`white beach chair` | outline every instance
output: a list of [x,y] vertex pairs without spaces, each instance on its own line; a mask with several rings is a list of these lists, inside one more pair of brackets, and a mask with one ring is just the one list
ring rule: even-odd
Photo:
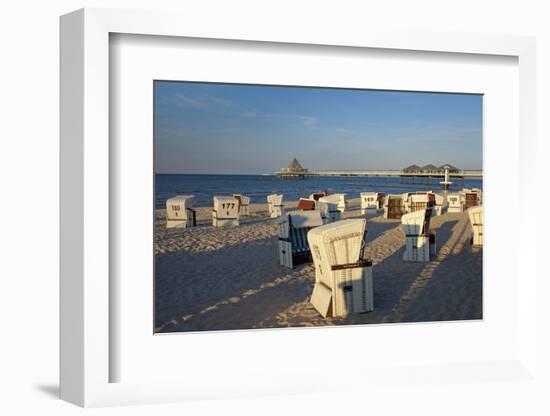
[[384,208],[385,194],[384,192],[377,192],[377,210],[382,212]]
[[478,205],[482,205],[482,190],[478,188],[472,188],[472,192],[476,192],[478,195]]
[[319,211],[291,211],[280,217],[278,221],[279,247],[279,253],[280,265],[292,268],[298,264],[310,261],[311,254],[307,238],[308,231],[315,227],[324,225]]
[[435,204],[433,214],[436,215],[442,215],[443,211],[446,206],[446,202],[444,196],[439,194],[434,194],[435,196]]
[[469,218],[473,233],[472,244],[474,246],[483,246],[483,206],[476,206],[467,210]]
[[428,261],[436,255],[435,234],[430,233],[429,226],[432,209],[429,208],[413,212],[403,215],[401,219],[405,236],[405,251],[403,255],[403,261],[409,261],[424,262]]
[[304,211],[311,211],[316,209],[317,201],[313,199],[307,198],[299,198],[297,206],[297,209]]
[[447,200],[448,204],[447,211],[450,213],[462,213],[464,210],[464,194],[462,193],[453,193],[447,195]]
[[196,224],[196,212],[192,209],[195,198],[193,195],[180,195],[168,199],[166,202],[166,217],[167,219],[166,228],[183,228],[194,227]]
[[404,194],[402,195],[386,195],[384,202],[384,218],[389,219],[400,219],[404,215],[406,211],[406,207],[405,202],[409,194]]
[[345,194],[340,193],[338,194],[334,194],[328,195],[322,198],[325,202],[330,202],[336,204],[337,208],[341,213],[345,212],[347,206],[347,202],[345,198]]
[[464,196],[464,209],[467,210],[470,208],[474,207],[479,205],[479,193],[473,190],[463,190],[462,193]]
[[341,219],[341,213],[338,207],[338,202],[334,201],[335,200],[330,200],[325,197],[321,197],[317,202],[317,207],[325,224],[337,221]]
[[238,226],[240,221],[239,206],[238,200],[231,196],[214,196],[213,201],[214,208],[212,212],[213,224],[214,227]]
[[407,213],[419,211],[427,209],[433,209],[436,204],[436,198],[434,193],[429,192],[427,193],[421,193],[413,194],[409,195]]
[[360,192],[361,206],[361,215],[374,215],[378,213],[378,211],[383,210],[384,204],[384,200],[383,193],[375,192]]
[[347,219],[315,228],[308,233],[308,239],[315,268],[315,284],[310,301],[317,310],[323,317],[332,316],[336,317],[345,316],[351,313],[368,312],[374,309],[373,295],[372,262],[363,259],[363,248],[365,243],[366,227],[366,219]]
[[403,207],[403,214],[411,212],[410,211],[410,196],[414,193],[403,193],[401,195]]
[[233,194],[233,197],[237,199],[239,203],[239,210],[240,216],[247,216],[250,214],[249,210],[250,198],[241,194]]
[[271,218],[276,218],[281,216],[284,214],[283,195],[281,194],[273,194],[267,196],[268,207],[268,211]]
[[309,199],[317,201],[321,198],[327,196],[327,193],[325,192],[315,192],[311,194],[310,193]]

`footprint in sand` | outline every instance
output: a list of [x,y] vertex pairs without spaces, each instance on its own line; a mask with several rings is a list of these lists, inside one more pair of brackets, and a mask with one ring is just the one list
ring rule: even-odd
[[210,306],[200,311],[201,315],[202,314],[218,309],[218,307],[217,305],[214,305]]
[[254,295],[258,292],[260,291],[258,290],[250,289],[248,290],[243,293],[243,297],[253,296]]

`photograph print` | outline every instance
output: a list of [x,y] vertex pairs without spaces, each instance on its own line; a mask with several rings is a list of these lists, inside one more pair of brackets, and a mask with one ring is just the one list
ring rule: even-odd
[[167,81],[153,82],[155,206],[154,213],[154,334],[184,332],[471,320],[482,320],[483,172],[482,95],[472,94]]

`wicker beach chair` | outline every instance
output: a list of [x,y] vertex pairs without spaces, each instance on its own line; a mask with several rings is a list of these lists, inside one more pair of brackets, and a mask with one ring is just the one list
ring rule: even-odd
[[168,199],[166,202],[166,217],[167,219],[166,228],[187,228],[196,226],[196,212],[192,209],[195,198],[193,195],[180,195]]
[[408,210],[409,214],[411,212],[422,211],[432,207],[435,205],[435,197],[433,194],[423,193],[424,194],[416,193],[418,194],[413,194],[409,196]]
[[214,208],[212,212],[213,224],[214,227],[238,226],[240,221],[239,204],[237,199],[231,196],[214,196],[213,201]]
[[469,218],[473,233],[472,242],[473,246],[483,246],[483,206],[478,205],[467,210]]
[[296,265],[311,261],[311,255],[307,237],[308,231],[315,227],[324,225],[319,211],[291,211],[280,217],[278,223],[278,236],[280,265],[292,268]]
[[311,211],[316,209],[316,201],[312,199],[306,198],[300,198],[298,202],[297,209],[304,211]]
[[435,203],[433,213],[435,215],[442,215],[444,209],[446,205],[445,197],[444,199],[443,195],[438,194],[434,194]]
[[405,198],[408,197],[408,193],[403,195],[388,195],[385,197],[384,208],[384,218],[389,219],[400,219],[406,212]]
[[383,206],[383,202],[380,206],[379,197],[380,193],[374,192],[360,192],[361,208],[361,215],[373,215],[377,213]]
[[410,196],[414,194],[415,193],[404,193],[402,194],[401,194],[403,209],[403,214],[411,212],[410,209]]
[[317,207],[325,224],[337,221],[341,219],[341,213],[338,207],[338,201],[331,200],[326,197],[321,197],[317,202]]
[[447,200],[448,204],[447,211],[450,213],[462,213],[464,210],[464,194],[462,193],[453,193],[447,195]]
[[308,239],[315,268],[315,284],[310,301],[315,308],[323,317],[332,316],[336,317],[343,316],[353,313],[368,312],[374,309],[373,295],[372,262],[363,258],[366,230],[366,219],[347,219],[315,228],[308,233]]
[[247,216],[250,214],[249,210],[250,198],[241,194],[233,194],[233,197],[237,199],[239,204],[239,210],[240,216]]
[[328,195],[327,192],[316,192],[311,194],[310,193],[309,199],[311,199],[317,201],[321,198],[326,196]]
[[267,196],[268,207],[268,211],[271,218],[278,218],[284,214],[283,195],[281,194],[273,194]]
[[384,208],[385,194],[384,192],[377,192],[377,210],[379,211],[383,211]]
[[340,193],[338,194],[333,194],[323,197],[324,202],[329,202],[335,204],[336,204],[337,208],[341,213],[345,212],[345,211],[347,207],[347,202],[345,198],[345,194]]
[[428,261],[436,255],[436,249],[435,234],[431,233],[429,227],[432,211],[432,207],[416,211],[403,215],[401,219],[403,228],[405,235],[405,251],[403,255],[403,261],[409,261],[424,262]]
[[473,207],[479,205],[479,200],[478,202],[479,197],[477,192],[470,190],[466,191],[468,192],[463,192],[464,196],[465,203],[464,205],[464,209],[468,210],[468,209]]
[[481,189],[477,188],[472,188],[472,192],[473,192],[477,193],[478,197],[478,205],[482,205],[482,196],[483,194]]

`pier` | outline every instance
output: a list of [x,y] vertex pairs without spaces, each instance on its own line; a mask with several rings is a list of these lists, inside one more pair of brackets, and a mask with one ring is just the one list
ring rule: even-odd
[[[444,178],[445,174],[444,172],[440,173],[425,173],[421,172],[415,173],[408,173],[401,170],[308,170],[308,175],[321,176],[383,176],[409,178]],[[482,178],[483,174],[481,170],[465,170],[459,172],[449,173],[449,177],[460,178]]]
[[294,158],[290,165],[286,168],[280,169],[276,174],[283,179],[303,179],[314,176],[339,176],[362,177],[399,177],[402,183],[433,184],[438,184],[442,180],[448,182],[454,180],[463,184],[465,179],[483,179],[483,170],[462,170],[448,164],[437,167],[433,165],[428,165],[421,167],[415,165],[399,170],[312,170],[303,168],[299,162]]

